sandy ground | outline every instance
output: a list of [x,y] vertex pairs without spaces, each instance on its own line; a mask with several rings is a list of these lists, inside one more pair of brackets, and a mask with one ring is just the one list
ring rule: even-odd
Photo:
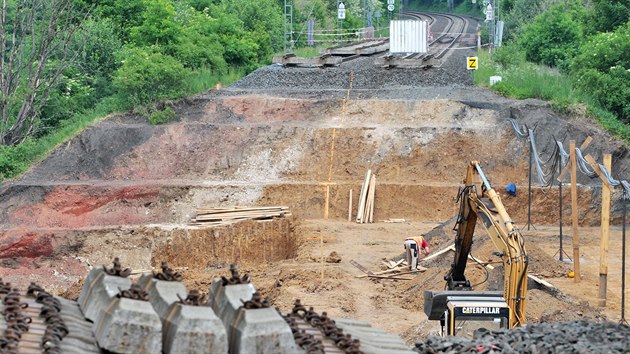
[[[439,228],[441,232],[429,239],[433,253],[451,245],[451,224],[441,229],[437,223],[420,222],[360,224],[336,220],[305,220],[299,230],[303,242],[297,258],[253,267],[243,267],[242,271],[251,273],[255,287],[264,295],[272,297],[275,306],[287,312],[296,298],[319,312],[326,311],[332,316],[365,320],[375,326],[400,335],[410,344],[438,331],[438,323],[429,321],[422,310],[424,290],[442,290],[445,284],[443,277],[448,271],[453,254],[449,252],[425,264],[430,269],[416,276],[403,275],[411,280],[388,280],[357,278],[364,273],[349,262],[353,260],[373,272],[385,269],[381,262],[386,259],[397,259],[403,252],[403,241],[406,236],[423,233]],[[577,284],[567,276],[573,264],[558,261],[558,229],[553,227],[538,227],[529,231],[523,230],[530,258],[530,272],[548,281],[559,289],[560,293],[552,295],[547,291],[530,288],[528,293],[527,316],[529,323],[563,321],[585,319],[600,321],[607,319],[615,321],[620,320],[621,258],[620,230],[612,229],[610,241],[608,292],[608,307],[597,308],[599,273],[599,228],[581,228],[582,247],[582,282]],[[206,289],[213,277],[227,274],[227,269],[215,269],[202,272],[185,271],[187,287]],[[478,234],[473,250],[477,258],[497,262],[498,258],[492,256],[493,247],[484,234]],[[467,272],[473,284],[484,280],[484,273],[478,266],[469,265]],[[570,229],[565,227],[564,246],[571,255]],[[327,259],[333,251],[342,259],[337,263],[329,263]],[[475,289],[482,290],[487,289],[484,283]]]

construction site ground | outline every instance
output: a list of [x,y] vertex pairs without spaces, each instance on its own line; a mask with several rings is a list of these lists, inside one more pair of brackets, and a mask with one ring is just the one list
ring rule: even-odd
[[[297,258],[269,264],[261,264],[255,267],[244,267],[243,271],[249,272],[262,293],[273,298],[274,305],[288,312],[296,298],[320,311],[326,310],[331,316],[364,320],[375,326],[400,335],[411,345],[415,340],[438,334],[439,326],[436,321],[429,321],[422,310],[424,290],[443,290],[445,283],[443,279],[454,254],[449,252],[424,265],[429,269],[415,276],[406,276],[413,280],[395,280],[356,278],[364,273],[349,262],[353,260],[374,272],[386,269],[381,261],[387,259],[399,259],[403,252],[402,242],[405,236],[434,231],[430,244],[433,253],[453,244],[447,236],[452,227],[430,222],[379,223],[369,225],[337,220],[305,220],[300,228],[300,234],[304,240]],[[612,229],[609,260],[608,306],[604,309],[597,307],[599,272],[599,227],[580,228],[582,243],[581,284],[567,276],[573,264],[558,261],[559,240],[557,227],[537,227],[524,232],[531,259],[532,273],[546,280],[559,289],[559,294],[539,289],[530,289],[528,293],[527,314],[529,323],[567,321],[585,319],[598,322],[605,319],[618,321],[620,316],[621,292],[621,230]],[[206,288],[215,276],[226,274],[226,269],[201,271],[185,270],[185,279],[189,287]],[[473,254],[482,261],[500,260],[490,254],[495,250],[488,238],[480,234],[473,248]],[[470,264],[473,284],[484,280],[484,273],[479,266]],[[567,252],[572,254],[571,238],[565,235],[563,244]],[[334,251],[340,259],[340,263],[331,263],[329,256]],[[486,289],[483,285],[477,289]],[[626,296],[630,295],[626,288]]]
[[[406,280],[357,278],[364,273],[349,261],[353,260],[373,272],[384,270],[382,260],[402,258],[404,237],[425,234],[433,254],[453,244],[453,221],[458,209],[455,198],[469,162],[477,159],[503,199],[506,209],[522,231],[530,259],[530,273],[551,283],[556,289],[530,287],[526,315],[529,323],[578,320],[619,321],[621,304],[621,211],[618,190],[613,193],[608,266],[607,307],[597,307],[600,263],[600,215],[601,181],[578,175],[578,212],[582,282],[567,277],[573,264],[559,261],[558,186],[542,187],[534,177],[531,212],[534,228],[527,230],[528,142],[514,134],[507,117],[535,128],[539,154],[548,156],[555,147],[553,137],[581,142],[589,135],[594,139],[587,151],[600,161],[603,153],[614,154],[613,174],[628,170],[627,148],[583,114],[580,106],[558,114],[549,103],[536,100],[515,101],[473,86],[463,64],[466,54],[461,50],[452,65],[423,72],[374,68],[371,62],[350,61],[347,67],[318,70],[289,69],[273,66],[260,69],[234,85],[179,102],[165,102],[178,113],[178,121],[155,127],[133,113],[110,116],[61,146],[22,178],[3,184],[0,196],[6,205],[0,212],[0,277],[23,289],[33,280],[53,293],[76,299],[87,271],[117,258],[137,272],[156,270],[163,260],[183,273],[186,285],[206,292],[213,278],[227,275],[230,262],[239,263],[241,273],[249,273],[256,288],[284,312],[290,309],[295,299],[331,316],[370,321],[371,325],[401,335],[409,344],[438,332],[438,323],[428,322],[422,310],[424,290],[442,290],[454,255],[448,252],[422,264],[427,270]],[[280,253],[272,235],[280,226],[229,225],[217,231],[189,225],[198,207],[289,205],[292,215],[286,256]],[[375,224],[347,222],[349,190],[354,190],[354,208],[367,169],[376,173]],[[471,253],[477,258],[496,266],[495,248],[479,226]],[[570,188],[564,188],[564,250],[572,257]],[[485,270],[471,262],[468,275],[477,290],[489,289]],[[509,197],[503,192],[507,183],[517,183],[517,197]],[[328,219],[325,212],[326,187],[330,187]],[[240,249],[242,237],[252,235]],[[402,218],[405,222],[383,222]]]

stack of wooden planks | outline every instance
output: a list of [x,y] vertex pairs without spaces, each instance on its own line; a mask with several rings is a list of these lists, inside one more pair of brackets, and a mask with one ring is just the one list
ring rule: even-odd
[[266,207],[239,207],[217,208],[198,208],[197,211],[196,217],[194,217],[191,223],[193,225],[208,225],[227,224],[245,220],[267,220],[275,218],[280,218],[292,215],[291,214],[287,206],[270,206]]
[[356,221],[358,223],[372,223],[373,221],[374,208],[375,188],[376,178],[372,171],[368,170],[363,184],[361,190],[359,197],[357,214]]

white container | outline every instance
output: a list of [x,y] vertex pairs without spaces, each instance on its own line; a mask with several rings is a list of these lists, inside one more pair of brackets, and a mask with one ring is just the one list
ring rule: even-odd
[[490,80],[490,86],[491,86],[497,83],[502,81],[502,77],[500,76],[491,76],[489,80]]

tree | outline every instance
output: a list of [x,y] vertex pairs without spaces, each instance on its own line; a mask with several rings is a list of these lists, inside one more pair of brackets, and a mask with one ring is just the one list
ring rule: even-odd
[[176,13],[174,4],[169,0],[144,0],[145,8],[141,16],[143,20],[139,26],[132,28],[131,33],[131,38],[137,46],[158,45],[170,44],[176,42],[181,33],[181,27],[175,21]]
[[0,144],[11,145],[21,142],[35,130],[40,110],[46,103],[52,90],[66,67],[76,58],[76,53],[71,50],[71,40],[80,27],[82,14],[75,12],[74,0],[16,0],[12,1],[2,0],[0,14]]
[[172,57],[161,53],[154,47],[128,47],[119,52],[119,59],[123,65],[114,73],[113,84],[120,94],[135,104],[146,104],[156,100],[179,96],[185,93],[186,83],[190,74],[179,61]]
[[503,6],[503,9],[505,24],[504,34],[506,39],[511,39],[517,37],[523,30],[526,24],[531,23],[535,17],[539,15],[543,10],[542,4],[545,0],[511,0]]
[[559,4],[552,7],[535,18],[534,22],[525,27],[525,31],[519,42],[525,51],[526,59],[536,63],[544,64],[564,68],[568,62],[576,53],[580,43],[583,37],[582,20],[584,8],[578,3]]
[[630,14],[630,0],[593,0],[592,5],[593,11],[592,11],[586,24],[589,32],[593,33],[614,31],[618,27],[627,23],[628,23]]

